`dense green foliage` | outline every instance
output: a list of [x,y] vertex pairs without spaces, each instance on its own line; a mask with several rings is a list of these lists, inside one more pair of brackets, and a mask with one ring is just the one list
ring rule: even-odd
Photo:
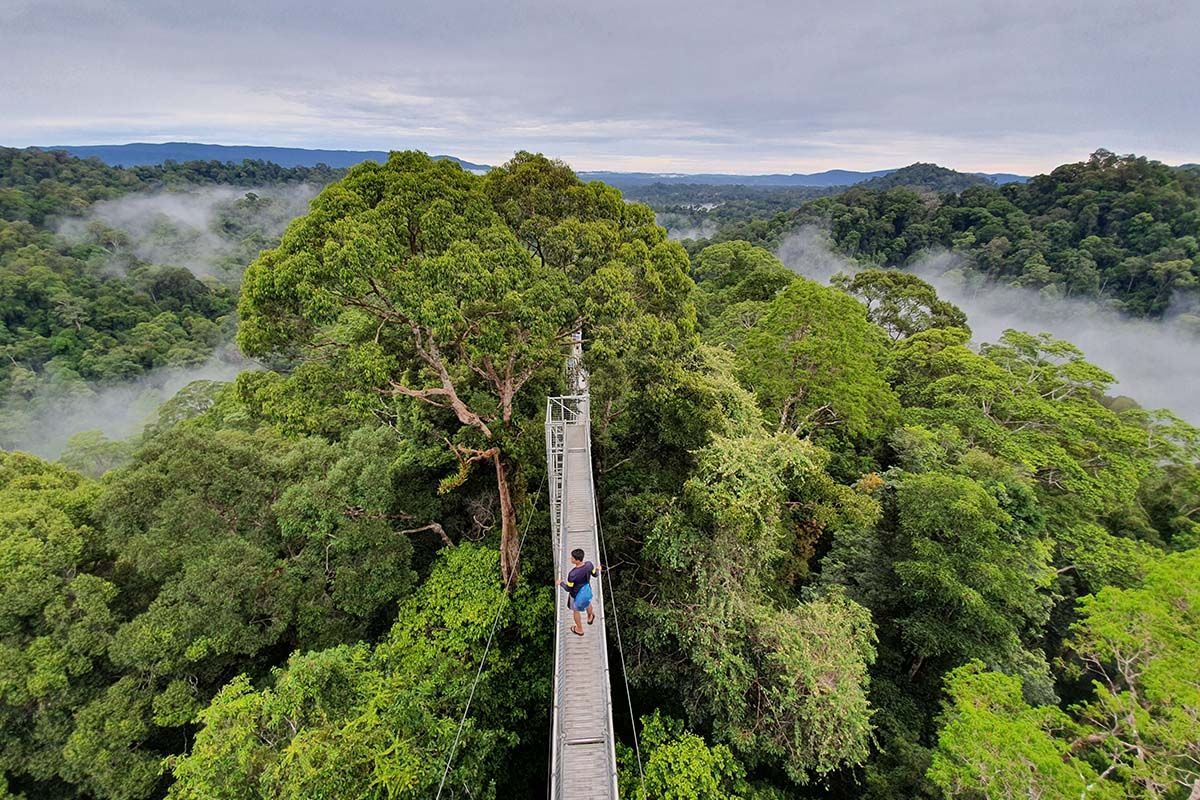
[[221,325],[235,305],[228,288],[200,281],[188,270],[177,267],[137,266],[121,279],[111,273],[84,248],[73,248],[25,223],[0,223],[0,347],[5,362],[0,373],[0,392],[29,396],[35,390],[37,374],[64,384],[81,380],[127,379],[159,366],[202,363],[222,337]]
[[[0,148],[0,409],[0,446],[36,446],[29,433],[87,402],[104,386],[126,382],[165,368],[180,371],[197,368],[233,337],[237,279],[246,263],[277,240],[273,230],[290,220],[292,202],[228,188],[229,184],[247,187],[301,187],[331,182],[339,173],[325,168],[286,169],[257,161],[239,165],[201,162],[129,169],[111,168],[96,160],[78,160],[59,152]],[[207,227],[191,228],[149,211],[134,233],[91,213],[96,202],[142,197],[149,206],[156,197],[188,199],[200,187],[222,186],[224,193],[192,214],[211,217]]]
[[951,249],[968,257],[976,270],[988,279],[1067,296],[1087,296],[1113,300],[1122,309],[1136,315],[1161,315],[1179,291],[1195,287],[1200,276],[1200,177],[1195,170],[1175,169],[1146,159],[1097,151],[1087,162],[1065,165],[1028,181],[1000,186],[980,185],[932,196],[902,186],[880,190],[860,186],[770,218],[741,221],[717,231],[711,240],[744,239],[771,247],[801,224],[827,225],[838,250],[865,263],[881,266],[908,266],[935,248]]
[[246,161],[239,164],[214,161],[168,162],[160,166],[111,167],[96,159],[77,159],[64,152],[0,147],[0,218],[12,221],[28,221],[39,225],[51,218],[82,213],[90,205],[99,200],[116,198],[127,193],[162,188],[210,185],[254,186],[307,183],[321,186],[334,180],[344,172],[323,166],[285,168],[268,162]]
[[1149,569],[1141,586],[1133,589],[1108,587],[1084,599],[1069,644],[1071,654],[1094,687],[1094,697],[1072,708],[1070,715],[1052,707],[1030,705],[1022,694],[1021,679],[986,671],[978,661],[955,670],[948,678],[948,698],[930,777],[950,796],[1027,797],[1033,795],[1050,798],[1101,797],[1158,798],[1193,796],[1200,750],[1200,686],[1194,678],[1200,654],[1200,551],[1163,556]]
[[766,408],[768,420],[780,430],[808,435],[822,428],[832,427],[851,436],[879,436],[895,414],[897,400],[880,373],[885,359],[884,341],[877,327],[871,326],[861,305],[844,294],[799,277],[764,308],[762,316],[746,334],[737,348],[741,377]]
[[937,193],[958,193],[974,186],[990,186],[994,185],[990,179],[982,176],[958,172],[932,163],[916,163],[885,175],[873,178],[855,185],[856,189],[880,191],[898,187],[907,187]]
[[447,779],[450,797],[492,798],[506,770],[505,755],[516,739],[510,729],[548,693],[549,675],[530,670],[531,655],[548,646],[548,629],[540,622],[548,613],[549,597],[524,588],[507,601],[497,581],[463,579],[496,572],[497,553],[466,545],[447,551],[415,595],[400,605],[393,628],[373,649],[360,644],[296,655],[272,677],[270,687],[256,692],[245,674],[228,683],[198,717],[203,726],[191,753],[177,762],[170,798],[271,798],[358,797],[427,798],[435,792],[442,777],[444,755],[455,735],[460,711],[475,678],[496,607],[504,606],[500,624],[513,630],[511,639],[487,661],[476,689],[476,711],[459,744],[462,754]]
[[641,720],[641,745],[644,763],[642,771],[638,771],[634,753],[628,747],[620,754],[622,769],[620,788],[621,796],[645,800],[773,800],[782,796],[768,785],[751,783],[746,780],[746,769],[725,745],[709,746],[703,738],[685,729],[682,722],[656,713]]
[[[867,269],[827,287],[795,276],[768,252],[744,240],[712,244],[690,256],[655,224],[653,212],[547,158],[524,153],[482,177],[411,151],[350,169],[245,270],[234,321],[231,286],[145,263],[110,276],[99,243],[67,244],[45,227],[52,216],[138,188],[144,174],[7,151],[11,207],[42,210],[0,223],[8,391],[51,379],[86,391],[89,381],[201,360],[228,333],[274,368],[184,388],[133,441],[77,435],[58,464],[0,450],[0,794],[29,798],[430,798],[446,775],[443,798],[534,797],[544,792],[553,609],[541,413],[545,396],[564,389],[563,358],[581,328],[591,380],[595,468],[641,756],[632,748],[632,720],[619,720],[621,796],[640,798],[1144,798],[1182,800],[1200,789],[1200,432],[1167,414],[1108,400],[1112,379],[1068,343],[1029,331],[973,348],[963,313],[910,273]],[[1094,191],[1102,228],[1127,250],[1132,193],[1161,209],[1180,197],[1168,250],[1186,238],[1190,180],[1146,162],[1098,158],[1019,188],[970,187],[957,198],[864,190],[818,201],[802,213],[832,218],[835,242],[868,264],[896,264],[943,240],[933,233],[910,251],[896,232],[939,221],[991,231],[969,203],[1010,203],[992,210],[1056,261],[1075,235],[1049,236],[1083,191]],[[165,166],[153,181],[240,180],[229,167]],[[287,182],[287,174],[245,164],[242,170]],[[445,761],[474,688],[453,762]],[[1020,210],[1058,190],[1042,211]]]
[[896,270],[867,269],[850,276],[839,274],[834,276],[833,282],[839,288],[863,302],[871,322],[883,329],[895,340],[932,328],[956,327],[968,330],[966,315],[953,304],[939,299],[933,287],[914,275]]
[[841,192],[845,187],[763,186],[708,184],[656,184],[630,186],[623,190],[626,197],[646,204],[655,210],[658,221],[675,238],[697,240],[713,235],[720,227],[753,219],[766,218],[789,211],[811,200]]

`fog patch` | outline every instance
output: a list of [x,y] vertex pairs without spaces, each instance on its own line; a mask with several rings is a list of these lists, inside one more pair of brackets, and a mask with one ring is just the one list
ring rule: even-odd
[[224,185],[133,194],[92,204],[84,216],[61,220],[57,231],[70,241],[100,243],[110,254],[108,264],[118,272],[139,262],[186,268],[197,276],[236,281],[247,264],[262,250],[275,245],[290,221],[308,212],[308,204],[320,189],[306,184],[273,187],[243,188]]
[[675,241],[694,240],[708,239],[714,235],[717,231],[717,226],[708,222],[688,227],[666,227],[668,239]]
[[72,436],[85,431],[100,431],[110,440],[126,439],[142,432],[146,425],[156,421],[159,407],[183,388],[196,381],[230,382],[241,372],[259,369],[257,364],[246,359],[231,347],[215,353],[206,363],[192,367],[166,367],[153,370],[133,381],[110,384],[78,383],[64,396],[60,388],[45,386],[46,393],[25,399],[7,401],[0,411],[0,448],[27,452],[49,460],[58,459]]
[[[199,278],[237,283],[245,266],[263,250],[275,245],[291,220],[306,213],[319,187],[304,185],[252,188],[223,185],[133,194],[93,204],[83,216],[61,220],[57,231],[70,241],[101,245],[105,267],[117,273],[145,264],[186,268]],[[139,434],[148,423],[156,422],[160,406],[194,381],[230,381],[240,372],[259,367],[243,357],[232,344],[225,344],[201,365],[157,368],[131,381],[90,383],[70,369],[48,363],[25,394],[13,394],[0,405],[0,448],[26,451],[45,458],[58,458],[76,433],[99,431],[109,440],[122,440]]]
[[785,266],[802,276],[826,285],[835,274],[842,273],[852,275],[861,269],[860,265],[846,257],[834,252],[832,241],[827,231],[815,225],[804,225],[783,239],[776,249],[776,255]]
[[[672,211],[656,213],[656,223],[667,231],[668,239],[675,241],[707,239],[713,236],[717,231],[717,225],[711,221],[702,219],[697,221],[696,216]],[[711,208],[699,209],[705,211]],[[709,206],[715,207],[716,203]]]
[[[945,251],[927,254],[907,269],[935,286],[940,297],[955,304],[966,313],[975,343],[997,342],[1007,328],[1032,333],[1047,333],[1080,347],[1088,361],[1110,372],[1117,382],[1110,393],[1127,395],[1149,409],[1166,408],[1193,424],[1200,425],[1200,317],[1195,296],[1178,301],[1162,321],[1132,318],[1093,300],[1063,298],[1052,293],[988,282],[971,267],[966,257]],[[783,240],[775,252],[782,262],[800,275],[826,284],[838,272],[852,275],[863,268],[859,263],[834,252],[828,232],[817,226],[805,226]]]
[[966,313],[976,342],[995,342],[1007,328],[1034,333],[1047,333],[1080,347],[1088,361],[1110,372],[1118,381],[1112,392],[1128,395],[1147,408],[1167,408],[1195,425],[1200,423],[1200,340],[1195,327],[1195,318],[1183,299],[1162,321],[1131,318],[1092,300],[1062,298],[1047,292],[987,282],[958,254],[943,252],[927,255],[909,269],[936,287],[939,296],[959,306]]

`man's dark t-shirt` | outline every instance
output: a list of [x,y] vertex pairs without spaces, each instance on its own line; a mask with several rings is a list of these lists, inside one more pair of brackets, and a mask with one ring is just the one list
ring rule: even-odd
[[591,561],[586,561],[579,566],[573,568],[569,573],[566,580],[565,587],[571,597],[574,598],[583,586],[590,584],[590,576],[598,574],[594,565]]

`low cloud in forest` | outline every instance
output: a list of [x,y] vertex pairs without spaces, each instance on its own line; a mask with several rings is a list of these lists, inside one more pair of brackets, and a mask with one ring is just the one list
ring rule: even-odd
[[[304,185],[250,189],[222,185],[174,191],[135,194],[93,204],[85,216],[63,220],[57,231],[70,240],[100,242],[111,252],[106,265],[117,271],[142,263],[186,268],[198,276],[236,282],[245,266],[265,247],[274,246],[290,221],[305,213],[318,188]],[[42,375],[30,397],[16,396],[0,405],[0,448],[26,451],[45,458],[59,458],[74,434],[96,430],[113,440],[126,439],[156,420],[159,407],[192,381],[227,381],[256,365],[242,357],[233,345],[225,344],[203,365],[188,367],[163,367],[123,383],[87,383],[75,375]]]
[[834,252],[828,232],[818,226],[806,225],[786,237],[776,249],[776,256],[793,271],[805,277],[827,284],[833,276],[839,273],[854,274],[861,267],[851,259]]
[[[148,193],[137,193],[93,204],[85,216],[63,220],[58,233],[73,241],[99,240],[114,253],[113,265],[128,266],[128,255],[139,261],[158,265],[184,267],[198,276],[237,281],[243,268],[265,247],[273,246],[291,220],[308,212],[308,203],[320,189],[309,184],[286,186],[249,188],[224,185]],[[114,237],[104,234],[103,228],[118,232]]]
[[[1033,290],[986,282],[972,270],[964,257],[946,251],[927,255],[909,269],[933,285],[941,297],[958,305],[967,315],[976,342],[996,342],[1006,329],[1049,334],[1078,346],[1089,361],[1111,373],[1118,380],[1111,393],[1128,395],[1147,408],[1167,408],[1193,424],[1200,425],[1200,336],[1193,316],[1181,301],[1161,320],[1134,319],[1090,300],[1062,298]],[[826,283],[837,272],[853,273],[862,267],[831,250],[827,233],[817,228],[806,228],[785,239],[776,251],[780,259],[797,273]]]
[[1178,306],[1162,320],[1135,319],[1091,301],[1047,296],[1034,290],[997,284],[977,285],[960,257],[947,252],[923,258],[912,270],[936,287],[940,296],[958,305],[967,315],[976,341],[996,342],[1005,329],[1011,328],[1036,333],[1044,332],[1077,345],[1089,360],[1114,375],[1118,382],[1114,392],[1130,396],[1147,408],[1166,408],[1195,424],[1200,424],[1200,339]]
[[231,348],[216,354],[203,365],[185,368],[168,367],[154,370],[132,381],[105,385],[89,384],[67,397],[34,398],[30,401],[8,402],[0,411],[0,417],[11,429],[0,433],[3,437],[0,448],[28,452],[47,459],[56,459],[63,453],[70,438],[80,432],[98,430],[111,440],[121,440],[140,433],[146,425],[156,421],[159,407],[183,388],[196,381],[231,381],[241,372],[257,368],[256,364],[247,360]]
[[681,241],[689,239],[696,240],[705,239],[715,235],[718,226],[710,222],[704,222],[698,225],[689,225],[685,223],[679,226],[669,221],[664,222],[660,214],[659,224],[664,226],[667,231],[668,238],[675,241]]

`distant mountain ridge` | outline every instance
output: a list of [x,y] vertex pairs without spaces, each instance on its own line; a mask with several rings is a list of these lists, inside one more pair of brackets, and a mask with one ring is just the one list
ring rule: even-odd
[[[695,174],[600,171],[584,171],[577,173],[585,180],[601,180],[619,188],[660,184],[738,185],[764,187],[817,187],[821,188],[870,184],[870,188],[885,188],[898,185],[925,185],[935,170],[940,170],[939,176],[944,179],[950,176],[962,176],[958,183],[989,183],[1001,184],[1027,181],[1029,177],[1008,173],[962,173],[932,164],[917,163],[907,167],[872,171],[857,171],[837,169],[807,174],[802,173],[749,175],[714,173]],[[904,173],[901,180],[889,183],[888,178],[897,173]],[[919,166],[929,174],[918,177],[914,171]]]
[[970,174],[990,179],[998,185],[1003,185],[1009,183],[1024,183],[1030,180],[1031,176],[1022,175],[1011,173],[988,173],[976,172]]
[[582,171],[577,174],[585,180],[600,180],[618,187],[657,184],[689,184],[767,186],[799,186],[822,187],[850,185],[874,178],[884,176],[894,171],[890,169],[866,172],[837,169],[817,173],[805,174],[801,173],[748,175],[717,173],[702,173],[698,174],[598,171]]
[[[368,160],[382,162],[386,161],[389,152],[296,148],[268,146],[223,145],[185,142],[133,143],[117,145],[68,145],[37,148],[45,150],[62,150],[80,158],[96,157],[108,165],[122,167],[160,165],[167,161],[203,161],[240,162],[246,160],[258,160],[271,162],[283,167],[314,166],[321,164],[336,168],[347,168]],[[491,166],[470,162],[450,155],[436,155],[432,158],[451,160],[472,171],[488,171]]]
[[[44,150],[62,150],[80,158],[94,157],[109,165],[122,167],[160,165],[167,161],[214,161],[239,163],[245,160],[262,160],[289,167],[325,165],[336,168],[347,168],[368,160],[382,162],[387,159],[388,151],[372,150],[367,151],[240,145],[225,145],[188,142],[140,143],[113,145],[61,145],[37,148]],[[825,187],[848,186],[886,178],[892,174],[920,166],[931,167],[964,177],[975,176],[1000,184],[1017,181],[1024,182],[1028,177],[1006,173],[960,173],[933,165],[914,164],[909,167],[869,171],[836,169],[813,173],[781,173],[750,175],[723,173],[703,173],[592,171],[579,171],[579,176],[585,180],[600,180],[620,188],[666,184],[736,185],[762,187]],[[450,159],[471,171],[485,172],[492,167],[448,155],[434,155],[435,159]]]

